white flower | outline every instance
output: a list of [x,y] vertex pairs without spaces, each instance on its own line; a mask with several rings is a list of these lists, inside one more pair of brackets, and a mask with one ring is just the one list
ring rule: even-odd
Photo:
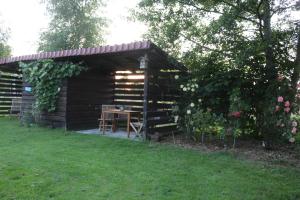
[[178,115],[173,117],[175,118],[174,119],[175,123],[178,121],[179,117]]
[[201,103],[202,101],[202,99],[198,99],[198,102]]
[[184,86],[183,91],[187,91],[187,87],[186,89]]
[[295,142],[295,138],[293,137],[292,136],[289,140],[289,142],[294,143]]
[[293,121],[292,124],[293,127],[297,127],[297,122],[295,121]]
[[174,78],[177,79],[179,78],[179,75],[175,75]]
[[185,85],[180,85],[180,88],[183,88],[184,86]]
[[187,110],[187,114],[191,114],[191,110]]
[[195,87],[198,88],[198,84],[195,84]]
[[193,92],[196,90],[193,88],[190,90]]
[[196,105],[193,103],[191,103],[190,106],[193,107]]

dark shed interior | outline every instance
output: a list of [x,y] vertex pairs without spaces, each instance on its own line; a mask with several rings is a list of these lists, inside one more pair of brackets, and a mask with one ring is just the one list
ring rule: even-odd
[[[176,124],[171,114],[172,108],[175,104],[179,94],[174,78],[175,75],[184,75],[186,72],[186,68],[172,59],[160,49],[150,42],[146,41],[119,45],[45,53],[28,56],[0,59],[0,72],[3,74],[0,77],[0,114],[9,114],[10,101],[15,98],[22,98],[21,116],[24,117],[26,112],[31,112],[34,101],[34,95],[24,89],[30,85],[25,82],[22,83],[22,75],[18,67],[18,61],[28,62],[39,59],[50,58],[57,60],[66,60],[75,62],[82,61],[88,70],[83,72],[78,76],[65,80],[61,88],[60,96],[58,100],[57,110],[52,113],[42,113],[41,120],[46,124],[55,127],[61,127],[70,130],[81,130],[97,127],[102,104],[129,105],[135,110],[140,111],[143,116],[144,122],[144,131],[146,136],[151,137],[159,137],[172,132],[176,131]],[[7,110],[2,112],[1,107],[6,102]],[[4,101],[3,95],[10,97]],[[10,84],[4,84],[5,81]]]

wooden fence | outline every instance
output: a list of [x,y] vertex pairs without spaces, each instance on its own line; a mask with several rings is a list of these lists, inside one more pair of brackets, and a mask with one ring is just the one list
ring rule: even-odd
[[10,114],[11,112],[12,99],[21,99],[22,95],[22,74],[19,72],[11,72],[0,70],[0,116],[5,116]]
[[182,73],[178,70],[168,69],[166,65],[161,67],[153,68],[149,70],[149,82],[148,103],[147,124],[150,135],[156,139],[160,139],[154,137],[162,137],[174,133],[178,131],[172,112],[177,101],[179,97],[179,90],[175,81],[174,76]]

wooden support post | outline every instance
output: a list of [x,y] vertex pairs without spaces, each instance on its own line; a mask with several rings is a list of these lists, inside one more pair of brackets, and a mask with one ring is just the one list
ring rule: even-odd
[[144,91],[143,108],[143,119],[144,129],[143,134],[142,136],[144,140],[146,140],[148,136],[149,132],[148,125],[147,120],[148,122],[148,115],[147,117],[148,109],[148,96],[149,90],[148,92],[149,80],[149,68],[148,63],[149,65],[149,59],[147,54],[145,54],[140,60],[140,68],[143,69],[144,69]]

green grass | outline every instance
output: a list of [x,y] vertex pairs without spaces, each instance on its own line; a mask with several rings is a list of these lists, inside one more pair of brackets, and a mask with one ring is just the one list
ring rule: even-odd
[[293,168],[265,166],[260,163],[238,160],[225,153],[205,153],[168,146],[117,139],[93,135],[82,135],[61,130],[54,130],[34,127],[30,128],[20,127],[17,121],[1,118],[0,123],[0,199],[35,199],[40,200],[47,199],[76,200],[111,199],[120,200],[125,199],[132,200],[136,199],[141,200],[145,199],[158,200],[168,199],[173,200],[219,199],[224,200],[269,199],[273,200],[300,199],[300,171]]

